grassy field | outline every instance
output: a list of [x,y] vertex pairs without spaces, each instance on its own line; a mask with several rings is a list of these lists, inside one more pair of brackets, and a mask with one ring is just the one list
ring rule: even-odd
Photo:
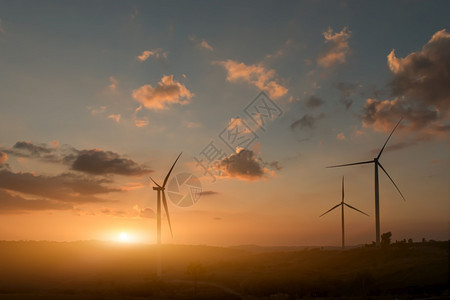
[[0,242],[0,299],[272,299],[327,299],[331,298],[348,299],[449,299],[449,242],[434,242],[392,245],[386,248],[360,247],[344,251],[315,248],[305,249],[279,248],[243,247],[225,248],[204,246],[166,245],[162,248],[163,272],[162,279],[155,276],[156,247],[149,245],[122,244],[102,242],[74,242],[66,243],[25,241],[27,242]]

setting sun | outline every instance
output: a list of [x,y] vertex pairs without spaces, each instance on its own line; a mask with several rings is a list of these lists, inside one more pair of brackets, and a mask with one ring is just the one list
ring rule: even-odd
[[122,243],[128,243],[133,242],[132,237],[128,234],[125,232],[121,232],[119,235],[118,241]]

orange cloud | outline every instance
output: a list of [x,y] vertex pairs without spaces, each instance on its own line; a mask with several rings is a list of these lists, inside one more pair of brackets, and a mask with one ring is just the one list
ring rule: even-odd
[[348,30],[347,27],[344,27],[341,32],[333,33],[333,31],[330,27],[326,32],[322,32],[325,39],[325,42],[328,46],[327,50],[323,54],[318,57],[317,62],[321,67],[328,68],[333,66],[339,64],[345,63],[347,55],[349,54],[350,48],[348,42],[352,32]]
[[266,59],[275,59],[281,57],[285,55],[286,51],[288,48],[292,43],[292,39],[287,39],[282,48],[278,50],[273,54],[268,54],[266,55]]
[[197,128],[202,127],[202,124],[201,123],[193,122],[189,122],[185,125],[189,128]]
[[182,84],[174,80],[172,75],[169,76],[165,75],[157,85],[156,88],[148,84],[140,87],[139,89],[133,90],[132,95],[134,99],[135,99],[149,109],[157,110],[168,109],[168,104],[178,103],[183,105],[188,103],[190,98],[194,95]]
[[239,62],[228,59],[229,60],[216,62],[218,64],[224,67],[228,72],[227,76],[227,80],[231,82],[235,82],[241,80],[246,81],[251,84],[268,93],[273,98],[278,98],[284,95],[288,92],[288,89],[278,83],[273,79],[277,76],[275,70],[269,69],[271,70],[266,69],[262,64],[249,65]]
[[49,145],[54,148],[56,149],[60,147],[60,144],[58,140],[54,140],[50,142]]
[[341,132],[337,134],[336,138],[339,140],[342,140],[340,141],[346,140],[346,138],[343,132]]
[[100,106],[99,108],[95,108],[89,107],[87,108],[89,109],[91,114],[94,115],[101,114],[106,110],[106,106]]
[[195,46],[200,49],[205,49],[209,51],[214,51],[214,48],[204,39],[203,39],[199,42],[197,42],[198,40],[196,36],[195,35],[191,35],[187,38],[193,43],[197,45]]
[[136,57],[141,61],[145,61],[151,57],[153,56],[154,57],[157,59],[167,59],[167,53],[165,52],[160,48],[152,51],[150,50],[143,51],[139,56]]
[[205,40],[204,39],[200,42],[199,47],[210,51],[214,51],[214,49],[211,45],[210,47],[209,43]]
[[119,123],[121,116],[121,114],[112,114],[108,116],[109,119],[113,119],[115,122]]
[[140,189],[146,186],[143,183],[139,182],[130,182],[125,185],[120,187],[119,189],[123,191],[127,191],[131,190]]
[[115,91],[117,87],[119,82],[118,81],[117,79],[116,79],[112,76],[109,77],[110,85],[108,86],[110,90]]
[[5,164],[8,159],[7,154],[3,152],[0,152],[0,165],[3,164]]
[[150,122],[146,119],[137,119],[133,122],[135,122],[135,126],[140,128],[142,127],[146,127],[149,123]]

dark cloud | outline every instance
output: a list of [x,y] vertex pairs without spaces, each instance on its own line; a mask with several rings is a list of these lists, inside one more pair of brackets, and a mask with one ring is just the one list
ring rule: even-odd
[[252,181],[267,177],[267,175],[271,174],[271,171],[264,167],[265,163],[258,159],[254,152],[252,150],[244,149],[239,149],[236,153],[224,158],[217,163],[215,167],[218,170],[222,172],[221,175],[223,177],[238,178],[239,179]]
[[210,196],[219,194],[218,192],[210,190],[206,190],[208,191],[202,191],[199,193],[201,197],[202,196]]
[[415,131],[423,129],[432,123],[438,120],[440,113],[431,107],[402,98],[397,98],[393,100],[386,100],[370,99],[370,98],[365,101],[363,120],[365,126],[372,126],[375,130],[389,132],[401,118],[404,118],[406,122],[408,122],[411,130]]
[[443,113],[448,113],[450,108],[450,34],[443,30],[436,32],[431,39],[423,48],[421,52],[414,52],[403,58],[396,58],[394,50],[388,55],[388,62],[391,70],[395,75],[390,85],[393,96],[405,96],[411,99],[422,103],[428,106],[433,106],[439,109]]
[[362,119],[364,126],[373,128],[375,130],[389,132],[402,116],[406,120],[402,123],[407,126],[405,131],[414,132],[421,139],[437,137],[445,137],[447,132],[450,128],[448,124],[450,108],[450,35],[444,29],[434,34],[428,43],[418,52],[414,52],[403,58],[396,58],[394,50],[388,55],[388,64],[394,76],[389,85],[392,95],[396,98],[389,100],[367,99],[363,110]]
[[29,153],[29,155],[34,156],[39,156],[43,153],[49,153],[53,152],[53,149],[48,148],[44,145],[37,145],[30,142],[26,142],[22,141],[20,142],[16,142],[16,143],[13,147],[13,149],[19,150],[23,150],[25,152]]
[[140,165],[132,160],[122,157],[118,154],[110,151],[96,150],[81,150],[74,159],[71,168],[74,170],[96,175],[114,174],[125,175],[144,175],[152,172],[153,171],[144,166]]
[[60,162],[61,160],[57,152],[57,149],[53,147],[49,147],[48,145],[44,144],[37,144],[30,142],[22,141],[18,141],[20,142],[16,142],[12,148],[6,148],[0,149],[8,154],[18,157],[29,158],[33,158],[51,162]]
[[339,101],[343,104],[344,104],[347,110],[349,109],[353,102],[354,101],[350,98],[354,95],[357,86],[354,84],[342,82],[338,82],[335,87],[339,90],[340,94],[340,98]]
[[323,100],[319,98],[314,95],[311,95],[306,101],[305,103],[306,107],[310,108],[312,109],[317,108],[323,105],[324,103],[324,101]]
[[317,121],[325,117],[325,114],[322,113],[321,115],[315,116],[308,114],[306,114],[301,118],[290,125],[291,130],[293,131],[298,128],[299,129],[314,129],[316,125]]
[[29,200],[31,199],[26,199],[18,195],[14,195],[0,188],[0,214],[21,213],[29,211],[50,210],[70,210],[74,207],[70,204],[54,200],[41,199],[37,199]]
[[11,148],[0,148],[5,153],[20,157],[31,158],[54,163],[59,163],[70,166],[72,170],[83,172],[95,175],[104,175],[115,174],[131,176],[142,175],[152,172],[148,167],[139,164],[134,161],[111,151],[107,151],[95,149],[91,150],[78,150],[68,145],[58,146],[51,146],[44,144],[38,144],[30,142],[19,141]]
[[65,202],[79,203],[94,202],[100,202],[105,201],[96,197],[96,195],[119,191],[120,190],[107,187],[103,185],[110,182],[104,179],[95,179],[70,173],[66,173],[54,176],[36,175],[25,172],[15,173],[3,168],[0,172],[0,188],[2,188],[22,193]]

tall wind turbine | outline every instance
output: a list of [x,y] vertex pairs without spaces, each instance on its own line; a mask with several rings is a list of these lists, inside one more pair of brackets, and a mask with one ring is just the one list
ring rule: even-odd
[[345,164],[326,167],[331,168],[339,167],[356,165],[367,164],[373,163],[375,168],[375,206],[376,228],[376,244],[378,248],[380,245],[380,225],[379,202],[379,186],[378,167],[380,167],[388,177],[395,187],[400,194],[402,198],[406,201],[405,197],[403,195],[396,184],[391,177],[384,168],[379,161],[380,158],[389,140],[396,129],[402,120],[401,118],[388,137],[386,141],[380,151],[377,157],[372,160]]
[[342,247],[344,250],[345,246],[345,239],[344,220],[344,206],[346,206],[363,214],[367,216],[369,216],[369,215],[358,209],[344,202],[344,175],[342,178],[342,198],[341,203],[340,203],[336,205],[332,208],[321,215],[318,217],[321,217],[326,214],[330,212],[340,206],[341,206],[342,222]]
[[170,219],[166,198],[165,191],[165,187],[172,171],[175,165],[182,153],[180,153],[173,164],[166,176],[163,182],[162,186],[157,183],[150,176],[150,178],[156,186],[152,189],[157,191],[157,215],[156,213],[157,221],[157,274],[160,278],[161,274],[161,193],[162,195],[162,200],[167,218],[171,234],[173,236]]

